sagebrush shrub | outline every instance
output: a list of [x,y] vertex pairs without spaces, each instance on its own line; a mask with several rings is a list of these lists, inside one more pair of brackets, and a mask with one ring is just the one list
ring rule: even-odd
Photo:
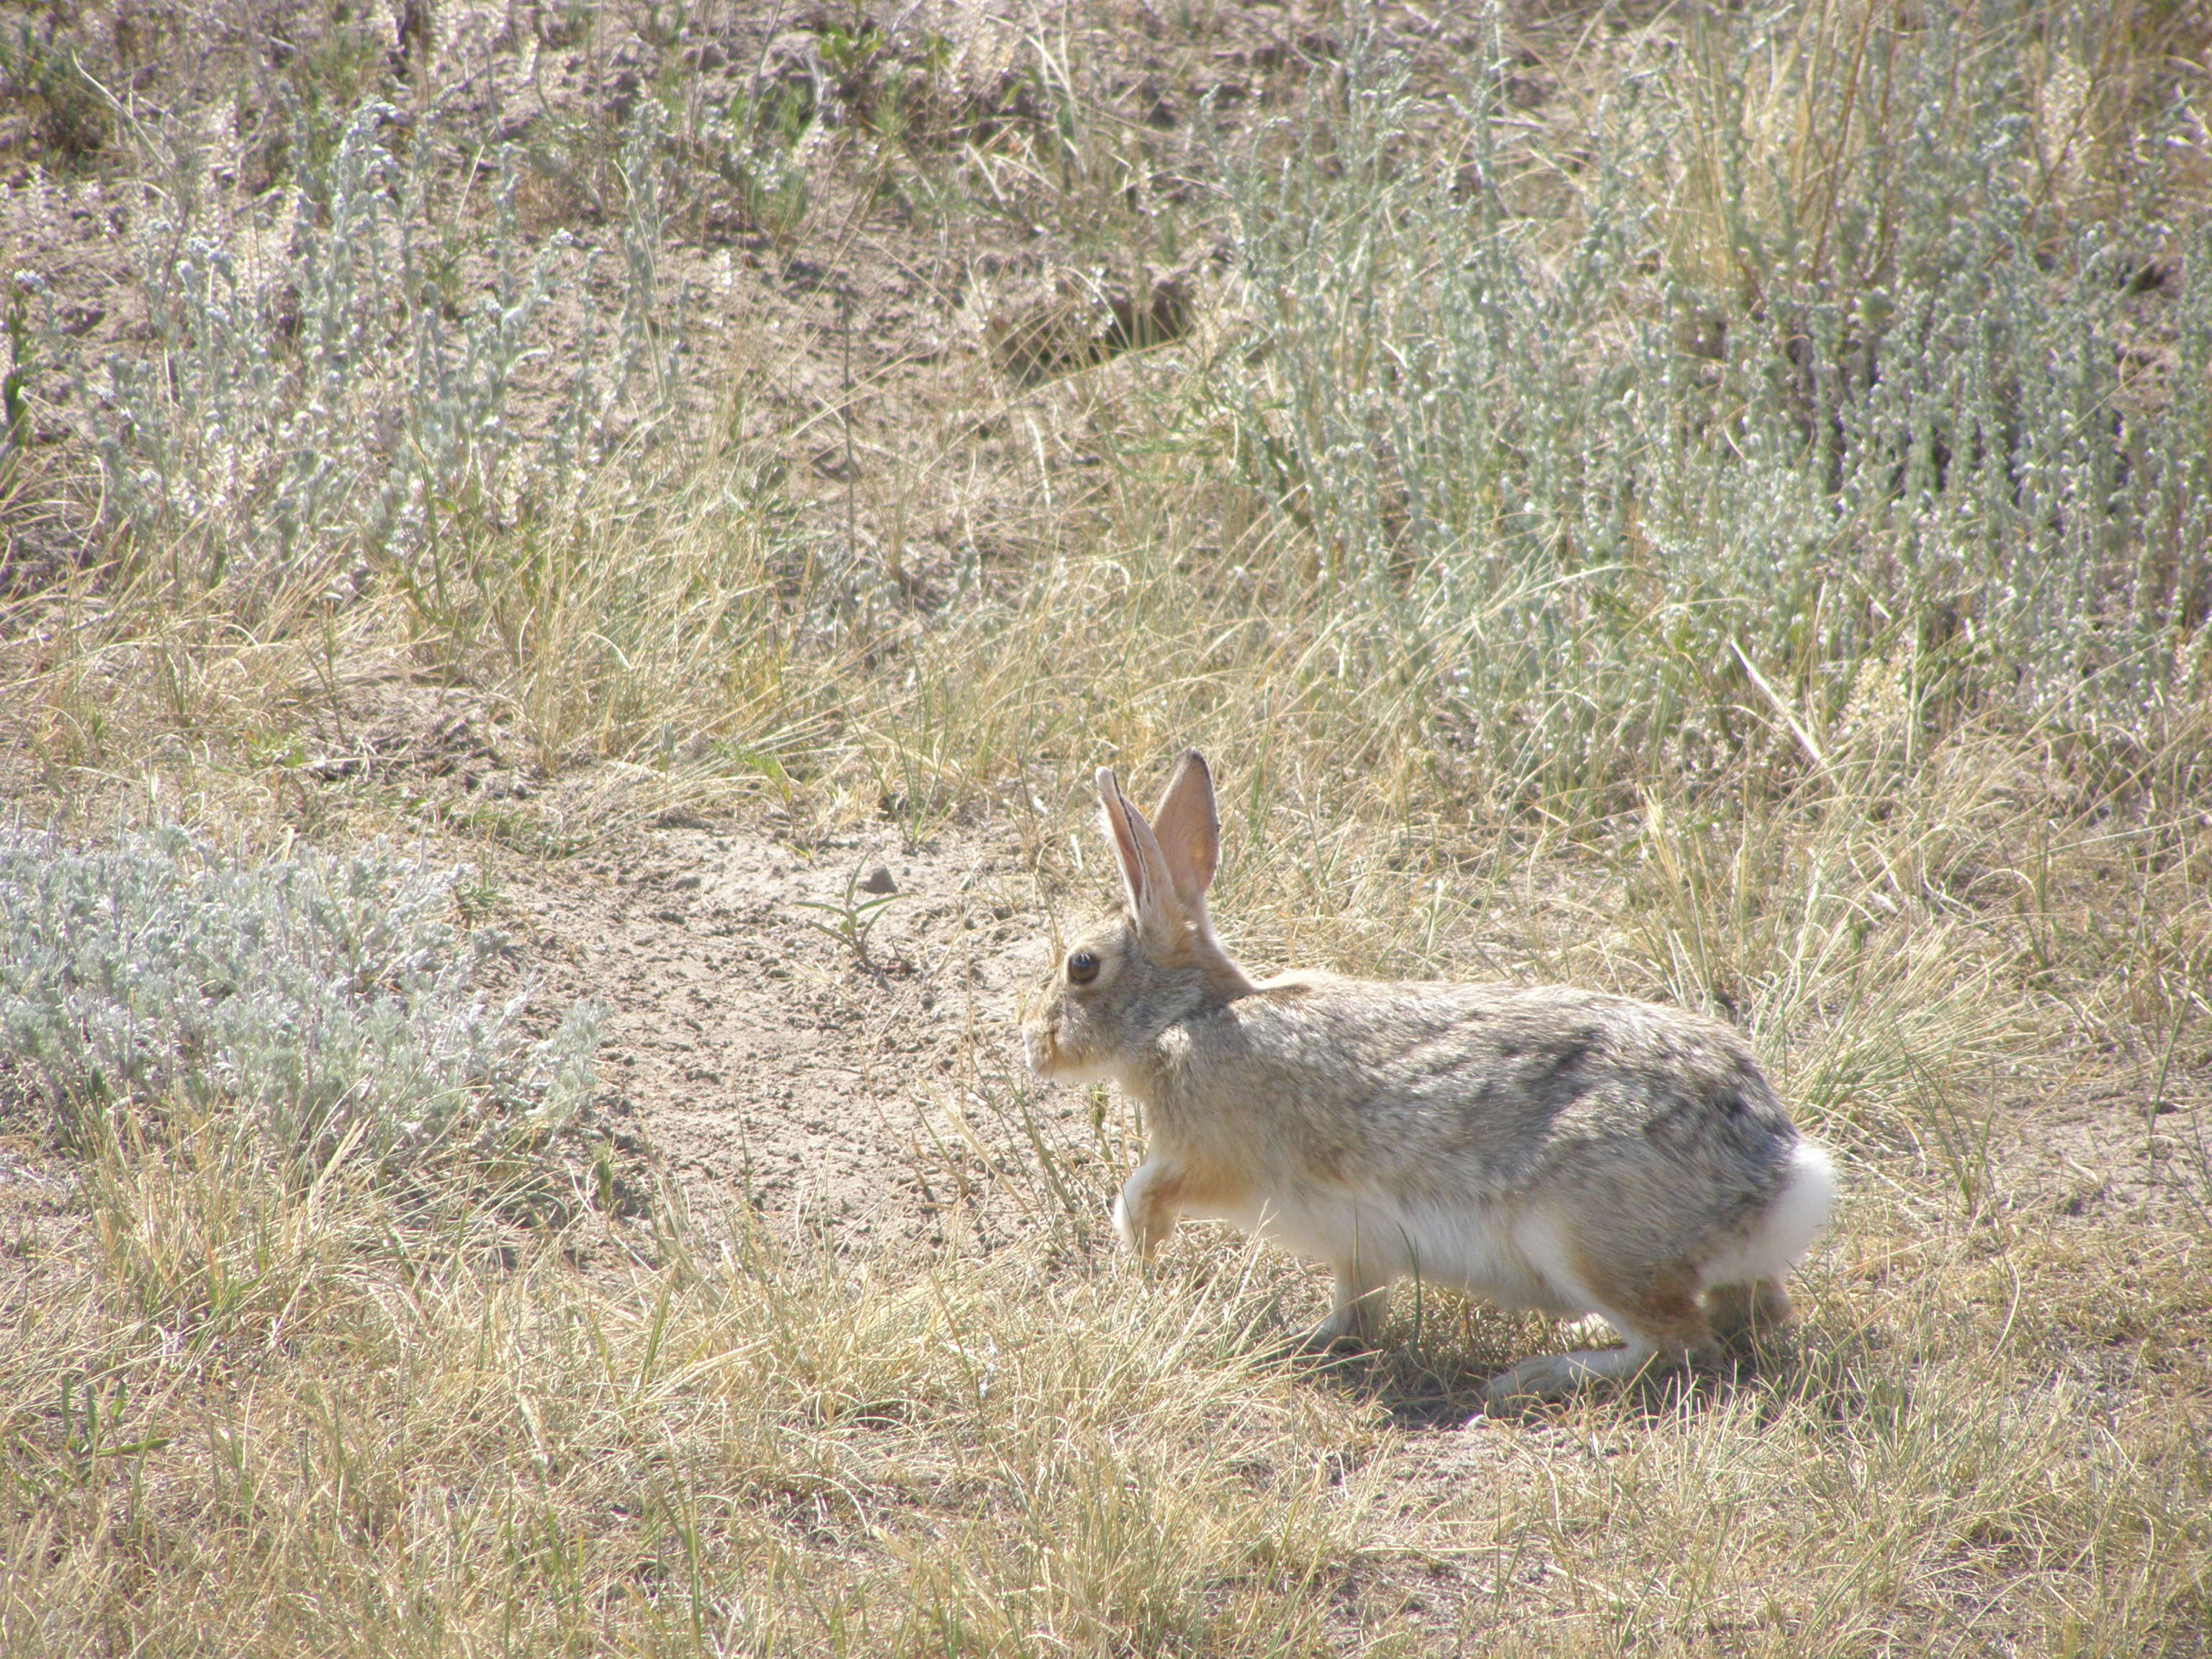
[[568,1008],[550,1036],[532,1041],[521,1024],[525,995],[489,1002],[477,979],[503,941],[492,930],[457,927],[455,889],[465,869],[400,856],[384,846],[343,857],[306,850],[265,860],[228,856],[173,826],[83,848],[39,832],[0,831],[0,1053],[59,1109],[99,1114],[118,1100],[184,1103],[198,1114],[235,1113],[237,1126],[280,1158],[317,1164],[345,1142],[389,1168],[527,1148],[568,1121],[589,1096],[597,1015],[588,1005]]
[[[1680,62],[1604,100],[1565,192],[1530,185],[1501,70],[1449,114],[1414,95],[1406,67],[1364,46],[1314,100],[1316,125],[1228,165],[1243,290],[1260,345],[1222,386],[1246,471],[1304,523],[1334,574],[1349,635],[1372,635],[1375,672],[1419,662],[1509,791],[1613,787],[1653,768],[1696,771],[1700,750],[1739,753],[1748,737],[1815,744],[1869,661],[1916,658],[1955,688],[2081,727],[2131,730],[2212,685],[2212,226],[2057,212],[2028,117],[2036,93],[2007,41],[2029,39],[2030,7],[1976,33],[1931,21],[1894,31],[1893,125],[1866,143],[1890,165],[1843,169],[1812,216],[1784,187],[1784,144],[1762,137],[1743,87]],[[1787,83],[1817,122],[1829,88]]]
[[[213,161],[188,144],[175,147],[176,188],[149,197],[131,233],[137,279],[158,351],[111,354],[99,365],[50,328],[42,349],[66,378],[72,417],[100,458],[99,512],[125,551],[164,548],[176,574],[212,586],[230,578],[252,591],[344,558],[394,561],[406,580],[445,597],[447,522],[507,524],[531,505],[566,500],[581,475],[638,417],[667,412],[657,353],[682,350],[679,309],[659,293],[654,264],[662,222],[653,106],[644,105],[628,131],[615,305],[603,309],[592,300],[600,252],[563,229],[531,246],[520,230],[515,198],[528,166],[519,146],[502,145],[483,222],[450,222],[438,209],[440,150],[384,101],[368,98],[326,135],[295,108],[291,188],[223,212],[206,174]],[[556,296],[575,301],[557,328]]]

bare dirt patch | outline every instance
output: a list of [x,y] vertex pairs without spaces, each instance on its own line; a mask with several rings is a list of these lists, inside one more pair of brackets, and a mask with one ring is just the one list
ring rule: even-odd
[[599,1061],[603,1122],[620,1152],[640,1154],[703,1210],[738,1203],[860,1242],[885,1235],[937,1237],[948,1206],[993,1226],[1011,1224],[987,1166],[1030,1157],[1020,1115],[1077,1158],[1090,1127],[1085,1097],[1063,1090],[1033,1095],[1018,1076],[1018,1006],[1044,961],[1045,919],[1012,836],[988,828],[905,843],[896,833],[841,835],[805,845],[757,830],[647,831],[631,838],[620,856],[501,870],[495,920],[515,935],[523,963],[543,972],[542,1000],[593,999],[607,1011]]

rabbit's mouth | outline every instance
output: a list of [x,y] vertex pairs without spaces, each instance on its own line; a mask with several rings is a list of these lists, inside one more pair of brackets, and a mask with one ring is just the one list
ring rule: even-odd
[[1069,1058],[1061,1047],[1060,1025],[1061,1011],[1056,1005],[1054,983],[1048,978],[1032,990],[1023,1006],[1020,1027],[1024,1058],[1030,1072],[1040,1078],[1053,1079],[1064,1074]]
[[1027,1024],[1023,1030],[1023,1043],[1025,1060],[1032,1073],[1042,1078],[1054,1079],[1064,1075],[1069,1068],[1068,1058],[1061,1052],[1055,1030],[1048,1024],[1039,1022]]
[[1072,1054],[1061,1043],[1056,1024],[1046,1020],[1034,1020],[1024,1025],[1022,1037],[1024,1059],[1031,1072],[1040,1078],[1063,1084],[1080,1085],[1105,1079],[1112,1074],[1110,1068],[1087,1062],[1078,1054]]

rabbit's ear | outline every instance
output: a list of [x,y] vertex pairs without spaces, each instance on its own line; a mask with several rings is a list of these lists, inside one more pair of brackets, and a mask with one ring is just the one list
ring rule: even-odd
[[1152,819],[1154,832],[1176,895],[1191,911],[1200,912],[1218,861],[1218,821],[1210,772],[1205,759],[1194,748],[1185,751],[1163,795]]
[[1166,860],[1149,823],[1120,791],[1111,769],[1101,767],[1096,775],[1104,823],[1119,859],[1132,913],[1146,929],[1171,921],[1176,897]]

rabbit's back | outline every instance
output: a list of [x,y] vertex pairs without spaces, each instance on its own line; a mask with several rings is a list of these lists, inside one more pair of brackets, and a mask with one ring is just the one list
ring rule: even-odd
[[1505,1197],[1541,1187],[1556,1198],[1618,1196],[1623,1182],[1672,1188],[1672,1209],[1691,1191],[1710,1221],[1767,1200],[1785,1181],[1797,1133],[1740,1036],[1719,1022],[1622,997],[1570,988],[1358,981],[1303,973],[1269,981],[1167,1032],[1148,1096],[1157,1130],[1198,1147],[1270,1166],[1262,1184],[1323,1182],[1416,1200]]

